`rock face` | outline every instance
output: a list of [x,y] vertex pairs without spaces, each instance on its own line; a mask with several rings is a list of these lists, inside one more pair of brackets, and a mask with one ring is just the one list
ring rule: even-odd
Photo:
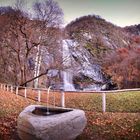
[[[18,118],[18,133],[21,140],[74,140],[77,136],[81,134],[86,125],[87,122],[84,111],[75,109],[71,109],[71,110],[64,113],[56,114],[57,115],[44,116],[36,115],[32,113],[36,106],[37,107],[39,106],[37,105],[31,105],[24,109],[20,114]],[[67,109],[65,108],[65,110],[69,110]]]

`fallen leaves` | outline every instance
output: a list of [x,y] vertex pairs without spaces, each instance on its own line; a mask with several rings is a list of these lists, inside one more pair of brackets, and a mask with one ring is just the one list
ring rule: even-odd
[[[80,108],[85,110],[86,115],[88,123],[84,131],[76,140],[96,140],[94,139],[102,140],[119,139],[136,140],[140,138],[140,113],[107,113],[103,113],[95,112],[97,103],[99,105],[97,102],[101,100],[99,96],[95,94],[93,100],[93,95],[83,94],[79,96],[79,94],[77,93],[70,93],[66,94],[66,105],[69,107]],[[35,102],[35,101],[18,96],[9,92],[0,91],[0,140],[19,140],[17,133],[17,118],[20,112],[27,106],[31,104],[39,104],[39,102]],[[56,98],[57,104],[61,105],[60,104],[60,99],[61,95],[60,93],[56,95]],[[34,98],[34,95],[37,96],[37,94],[31,92],[31,96],[27,91],[27,95],[33,98]],[[40,97],[46,101],[46,93]],[[52,93],[52,98],[50,94],[50,101],[52,104],[53,100],[53,95]]]
[[17,96],[16,95],[9,92],[5,92],[0,90],[0,140],[19,140],[17,133],[17,127],[16,129],[17,123],[17,118],[19,114],[23,109],[24,108],[30,104],[36,104],[36,102],[28,99],[24,99],[23,97]]
[[91,136],[92,137],[99,139],[114,139],[118,140],[119,139],[136,140],[140,138],[140,129],[135,129],[138,127],[134,127],[138,125],[140,127],[139,123],[140,121],[140,114],[138,113],[105,113],[89,112],[90,111],[86,112],[88,123],[88,124],[85,131],[84,131],[83,135],[87,135],[87,137],[91,140]]

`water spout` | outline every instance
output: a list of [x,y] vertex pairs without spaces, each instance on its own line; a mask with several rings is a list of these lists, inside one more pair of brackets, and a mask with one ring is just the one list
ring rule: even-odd
[[47,115],[51,114],[49,112],[49,96],[51,87],[50,85],[47,91]]

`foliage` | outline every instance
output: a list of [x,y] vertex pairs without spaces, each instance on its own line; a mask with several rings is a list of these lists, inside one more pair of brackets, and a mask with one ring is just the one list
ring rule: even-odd
[[131,46],[124,48],[119,48],[115,51],[114,51],[109,54],[107,54],[104,60],[103,65],[103,70],[106,74],[110,75],[113,82],[118,84],[119,88],[134,88],[139,87],[140,83],[140,54],[140,50],[139,46],[140,38],[137,37],[137,38],[132,39],[135,40],[133,44],[131,44]]

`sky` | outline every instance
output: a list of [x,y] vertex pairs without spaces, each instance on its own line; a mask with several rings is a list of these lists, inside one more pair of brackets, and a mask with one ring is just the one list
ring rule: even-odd
[[[67,24],[73,20],[74,20],[79,17],[87,15],[99,15],[106,20],[114,24],[122,27],[136,24],[140,24],[140,0],[55,0],[53,1],[57,1],[59,5],[62,9],[64,13],[64,16],[65,24]],[[16,0],[0,0],[0,6],[12,5],[12,3]],[[36,0],[27,0],[28,4],[27,4],[29,9],[31,4],[31,3]]]

